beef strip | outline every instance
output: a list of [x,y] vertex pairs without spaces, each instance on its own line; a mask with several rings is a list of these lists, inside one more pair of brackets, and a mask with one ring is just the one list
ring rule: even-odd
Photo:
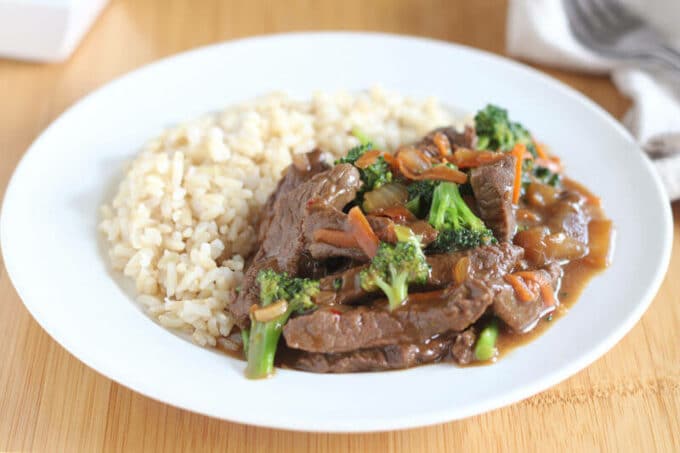
[[316,174],[312,178],[293,189],[279,196],[273,206],[273,214],[266,235],[250,266],[247,270],[242,284],[243,290],[235,302],[227,307],[240,327],[248,327],[248,311],[252,305],[258,303],[258,292],[256,280],[259,270],[272,267],[279,272],[287,272],[292,275],[298,275],[300,268],[306,268],[305,245],[303,226],[303,220],[307,214],[308,210],[323,205],[331,208],[340,209],[354,199],[357,191],[362,186],[358,170],[350,164],[340,164],[326,171]]
[[[452,283],[452,270],[457,262],[462,258],[467,256],[470,260],[470,268],[472,275],[489,280],[502,278],[503,275],[513,269],[523,254],[523,249],[508,243],[503,243],[496,245],[482,246],[471,250],[444,254],[431,255],[426,258],[431,268],[427,283],[423,289],[435,289],[442,288]],[[361,287],[359,274],[367,266],[358,266],[336,274],[321,279],[320,288],[324,293],[323,304],[350,304],[360,300],[372,298]]]
[[516,228],[516,220],[512,200],[514,177],[515,158],[508,154],[499,161],[472,169],[470,173],[470,183],[472,187],[480,216],[487,226],[493,231],[496,238],[500,241],[508,241],[514,236]]
[[448,359],[459,361],[459,357],[467,359],[464,351],[460,357],[454,353],[454,349],[458,350],[456,345],[467,342],[469,336],[467,332],[454,336],[443,336],[420,343],[398,344],[377,348],[371,348],[342,353],[298,353],[289,363],[293,368],[320,373],[341,373],[375,371],[401,369]]
[[425,341],[436,335],[452,331],[462,331],[481,317],[492,302],[493,294],[488,286],[475,279],[469,279],[460,286],[448,288],[429,299],[422,299],[411,301],[390,312],[386,302],[376,302],[373,307],[322,307],[310,314],[290,319],[283,329],[283,334],[288,347],[312,352],[335,353],[402,343],[417,343]]
[[474,327],[470,327],[462,333],[457,335],[451,348],[451,355],[455,362],[462,365],[466,365],[475,360],[474,351],[474,346],[477,338],[475,332]]
[[262,210],[262,216],[258,228],[258,243],[261,243],[265,238],[274,214],[274,205],[278,199],[308,180],[316,174],[329,169],[328,159],[327,154],[317,149],[307,154],[306,159],[308,164],[307,168],[300,169],[294,165],[290,165],[286,170],[275,191],[271,194]]
[[[523,333],[531,330],[542,317],[553,311],[557,307],[551,306],[545,306],[543,298],[539,295],[535,300],[526,302],[518,300],[515,293],[510,285],[499,285],[495,288],[496,294],[492,308],[492,311],[507,325],[516,333]],[[543,273],[549,280],[554,291],[558,290],[560,281],[562,274],[562,268],[556,263],[551,263],[543,269],[536,271]]]

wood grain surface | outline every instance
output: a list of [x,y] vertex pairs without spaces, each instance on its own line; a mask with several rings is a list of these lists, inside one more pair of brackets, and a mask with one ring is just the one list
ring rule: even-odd
[[[658,296],[639,324],[609,353],[579,374],[557,386],[521,403],[466,420],[420,429],[363,435],[309,434],[263,429],[225,422],[173,408],[130,391],[87,368],[46,335],[24,308],[0,264],[0,451],[162,451],[355,452],[550,451],[680,451],[680,205],[674,205],[675,235],[671,267]],[[197,46],[250,35],[294,30],[359,29],[428,36],[504,54],[506,4],[502,1],[332,0],[323,1],[113,0],[75,54],[67,63],[50,65],[0,60],[0,197],[18,161],[31,142],[56,116],[84,95],[113,78],[150,61]],[[630,105],[605,77],[587,76],[538,67],[587,95],[618,118]]]

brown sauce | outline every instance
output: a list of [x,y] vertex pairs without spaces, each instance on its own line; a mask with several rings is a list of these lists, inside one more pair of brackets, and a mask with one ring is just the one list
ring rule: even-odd
[[[569,263],[564,266],[564,274],[557,296],[559,303],[558,307],[551,314],[539,321],[535,328],[528,332],[523,334],[518,334],[505,329],[500,332],[497,342],[497,346],[499,353],[498,359],[501,359],[515,349],[535,340],[550,328],[556,322],[568,313],[570,308],[577,302],[581,294],[591,279],[603,271],[604,269],[594,267],[581,259]],[[476,364],[484,365],[491,362],[481,363],[477,362]]]
[[[597,260],[592,259],[593,243],[589,243],[589,251],[586,256],[573,260],[562,266],[563,272],[559,288],[555,295],[558,304],[553,312],[539,320],[535,327],[525,333],[512,332],[508,327],[501,327],[497,342],[498,355],[494,361],[473,362],[468,366],[482,366],[489,365],[511,353],[514,349],[535,340],[563,316],[567,315],[570,309],[578,300],[591,279],[606,269],[606,265],[610,258],[613,247],[613,231],[610,223],[606,229],[610,237],[601,235],[599,243],[601,249],[605,246],[610,254]],[[552,216],[550,202],[543,204],[546,196],[551,196],[554,189],[543,186],[542,191],[532,194],[539,202],[522,201],[517,214],[518,225],[521,230],[543,225],[549,222]],[[600,206],[599,199],[580,184],[564,177],[564,188],[573,194],[578,194],[581,203],[585,205],[590,221],[609,222]],[[243,360],[240,334],[237,327],[227,339],[230,344],[229,350],[221,345],[217,348],[231,357]],[[276,367],[292,368],[286,364],[292,364],[301,352],[286,347],[282,339],[276,358]],[[322,289],[331,290],[335,282],[322,280]],[[357,282],[342,282],[348,286],[357,286]],[[605,255],[599,249],[600,255]],[[413,302],[417,303],[415,295]]]

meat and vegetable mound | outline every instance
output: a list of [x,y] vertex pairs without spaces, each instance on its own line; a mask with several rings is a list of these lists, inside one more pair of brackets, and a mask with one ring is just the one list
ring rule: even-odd
[[397,369],[446,360],[463,365],[494,360],[499,354],[500,337],[519,337],[535,329],[541,319],[552,316],[560,305],[559,287],[570,262],[594,271],[606,267],[610,257],[612,226],[600,208],[599,198],[564,176],[560,160],[535,140],[523,125],[511,121],[504,109],[491,105],[476,113],[474,125],[461,132],[451,127],[435,129],[416,143],[401,146],[393,152],[379,149],[358,131],[352,131],[361,143],[331,165],[320,150],[296,158],[267,202],[259,227],[259,248],[248,264],[239,298],[227,308],[240,329],[249,379],[269,376],[276,365],[315,372],[332,373]]

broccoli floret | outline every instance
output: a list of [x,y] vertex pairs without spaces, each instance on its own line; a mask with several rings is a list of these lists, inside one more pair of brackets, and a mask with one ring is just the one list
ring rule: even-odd
[[[367,167],[359,169],[361,178],[364,183],[358,197],[360,200],[362,194],[371,190],[376,189],[393,180],[393,175],[388,164],[382,156],[379,156],[374,163]],[[359,145],[349,150],[345,156],[335,161],[335,164],[345,163],[354,164],[364,154],[368,151],[375,149],[373,143],[359,130],[353,129],[352,134],[360,141]]]
[[392,181],[393,175],[388,164],[382,156],[379,156],[374,163],[364,169],[360,169],[361,178],[364,183],[362,189],[365,193],[370,190],[376,189]]
[[370,150],[374,149],[374,145],[370,142],[358,145],[350,149],[345,156],[335,161],[336,166],[337,164],[346,163],[353,164],[366,152]]
[[310,279],[290,277],[285,273],[278,273],[270,269],[258,272],[257,281],[260,287],[260,301],[261,309],[273,304],[280,304],[281,313],[267,321],[257,321],[254,312],[251,316],[251,329],[242,333],[244,339],[248,344],[244,346],[247,361],[246,376],[252,379],[263,378],[272,374],[276,350],[283,326],[292,314],[306,311],[316,307],[313,298],[319,291],[319,281]]
[[558,173],[556,173],[547,168],[539,166],[534,166],[533,173],[534,177],[544,184],[551,185],[549,186],[555,187],[559,186],[561,182],[561,175]]
[[368,268],[360,272],[360,280],[362,288],[367,291],[382,290],[388,298],[390,310],[394,309],[402,304],[408,295],[408,285],[412,283],[419,284],[425,284],[430,273],[430,267],[422,250],[419,238],[408,228],[403,226],[395,226],[398,241],[395,245],[383,242],[379,246],[376,256],[372,260]]
[[517,122],[511,122],[508,116],[507,110],[494,105],[489,104],[475,115],[475,128],[477,136],[477,148],[483,150],[487,150],[510,151],[518,143],[524,144],[529,152],[536,158],[536,151],[534,143],[530,133],[524,126]]
[[405,206],[415,215],[421,219],[429,210],[432,199],[432,194],[438,182],[434,180],[422,180],[420,181],[416,181],[412,183],[407,187],[408,193],[408,200]]
[[452,229],[440,231],[436,239],[428,247],[428,251],[434,253],[448,253],[453,251],[469,249],[482,245],[497,243],[496,239],[490,235],[490,231],[486,230],[482,231],[475,231],[465,228],[461,228],[457,230]]
[[495,241],[492,233],[485,225],[470,209],[461,196],[457,184],[449,182],[440,182],[434,190],[432,202],[428,219],[430,224],[440,232],[438,238],[431,247],[438,251],[448,251],[465,249],[491,243]]

